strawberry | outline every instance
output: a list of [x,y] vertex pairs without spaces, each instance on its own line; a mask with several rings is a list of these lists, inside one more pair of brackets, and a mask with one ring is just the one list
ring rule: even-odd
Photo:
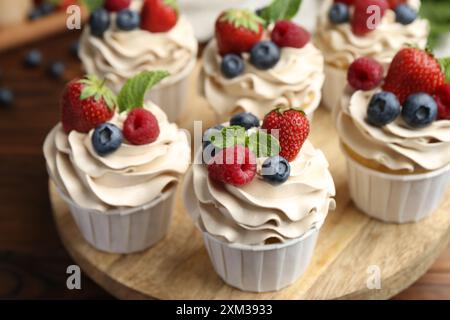
[[166,32],[172,29],[177,23],[179,14],[177,0],[145,0],[141,12],[141,28],[148,31],[156,33],[161,32]]
[[249,52],[253,46],[261,40],[264,30],[263,25],[264,21],[254,13],[248,10],[234,9],[230,9],[230,10],[223,12],[216,21],[215,30],[215,34],[220,54],[223,56],[230,53],[239,54],[243,52]]
[[262,124],[262,128],[267,130],[268,133],[276,136],[276,132],[272,130],[278,130],[278,136],[280,143],[280,155],[290,162],[296,158],[309,134],[310,130],[310,124],[304,112],[296,109],[290,109],[283,111],[280,109],[275,109],[266,115]]
[[450,120],[450,83],[449,83],[442,86],[437,89],[435,97],[434,97],[437,103],[438,107],[438,119],[441,120]]
[[445,77],[443,72],[439,63],[431,53],[417,48],[404,48],[398,52],[392,61],[390,66],[383,86],[383,90],[394,93],[398,98],[402,105],[407,97],[412,94],[421,92],[433,95],[439,87],[443,85],[445,81]]
[[[354,11],[351,23],[353,33],[359,36],[363,36],[368,33],[374,30],[380,22],[386,11],[389,7],[387,0],[355,0],[354,5]],[[379,6],[381,16],[378,22],[377,17],[372,10],[369,10],[371,6]]]
[[73,130],[84,133],[87,133],[98,125],[104,123],[112,118],[116,104],[114,94],[96,77],[92,75],[81,79],[77,79],[73,80],[66,85],[61,101],[62,117],[62,122],[65,133],[69,133]]

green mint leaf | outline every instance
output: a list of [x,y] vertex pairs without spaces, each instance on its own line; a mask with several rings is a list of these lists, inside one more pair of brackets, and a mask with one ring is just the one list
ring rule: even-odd
[[239,126],[231,126],[222,129],[219,134],[215,134],[211,142],[214,146],[220,149],[223,149],[237,145],[246,145],[247,136],[246,132],[244,128]]
[[104,3],[105,0],[82,0],[85,6],[88,8],[89,12],[92,12],[102,7],[103,7]]
[[289,20],[296,16],[296,15],[299,10],[301,4],[301,0],[273,0],[271,4],[261,10],[259,14],[261,18],[265,20],[267,25],[274,22],[281,20]]
[[280,150],[280,146],[279,142],[276,138],[271,135],[259,130],[248,137],[246,144],[249,149],[258,157],[271,157],[279,154]]
[[443,58],[439,60],[441,67],[445,76],[446,81],[444,82],[449,83],[450,83],[450,57],[446,57],[448,58]]
[[135,108],[140,108],[144,106],[144,100],[146,92],[149,90],[170,74],[166,71],[145,71],[141,73],[128,80],[122,88],[118,95],[117,100],[119,108],[119,112],[130,111]]

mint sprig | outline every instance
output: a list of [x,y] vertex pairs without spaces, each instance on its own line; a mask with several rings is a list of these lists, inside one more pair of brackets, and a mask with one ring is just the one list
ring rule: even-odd
[[117,100],[120,113],[121,112],[130,111],[135,108],[139,108],[143,107],[144,103],[145,93],[165,78],[169,76],[169,72],[165,71],[144,71],[133,77],[128,80],[122,88],[118,95]]
[[266,26],[274,22],[281,20],[289,20],[295,17],[300,8],[302,0],[273,0],[271,4],[264,8],[259,11],[259,16],[266,21]]
[[439,59],[439,62],[440,64],[446,80],[445,81],[446,83],[450,83],[450,57],[445,58]]
[[279,154],[280,150],[280,145],[278,140],[273,136],[262,131],[258,130],[258,131],[250,135],[247,140],[247,147],[258,157],[271,157]]

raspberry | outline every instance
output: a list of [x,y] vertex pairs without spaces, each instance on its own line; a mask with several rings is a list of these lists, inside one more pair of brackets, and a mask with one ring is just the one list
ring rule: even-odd
[[389,7],[387,0],[355,0],[354,3],[355,9],[353,14],[353,18],[351,22],[352,28],[353,33],[358,36],[363,36],[368,33],[374,30],[381,21],[376,21],[373,17],[374,13],[368,9],[372,6],[378,6],[380,9],[382,18]]
[[335,3],[343,3],[347,5],[349,5],[349,6],[354,4],[355,0],[334,0]]
[[272,41],[280,47],[284,47],[303,48],[310,40],[310,35],[308,31],[294,23],[290,21],[278,21],[275,26],[271,34]]
[[208,172],[211,179],[236,186],[242,186],[251,182],[256,175],[257,166],[256,165],[256,157],[248,148],[241,145],[237,145],[221,150],[208,165]]
[[138,145],[148,144],[154,142],[158,137],[160,133],[159,125],[155,116],[149,111],[145,109],[140,108],[136,108],[129,113],[127,118],[123,126],[123,135],[131,144]]
[[371,58],[366,57],[362,57],[357,59],[350,65],[347,76],[347,80],[352,87],[357,90],[365,90],[363,91],[371,90],[377,87],[382,82],[384,70],[382,65],[375,60]]
[[435,98],[436,101],[438,106],[438,119],[441,120],[450,120],[450,83],[440,86],[439,87],[434,98]]

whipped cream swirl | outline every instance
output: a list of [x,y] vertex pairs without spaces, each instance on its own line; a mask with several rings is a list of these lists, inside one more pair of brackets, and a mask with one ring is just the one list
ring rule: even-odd
[[203,85],[204,95],[217,114],[224,120],[231,114],[242,111],[250,112],[261,118],[279,105],[304,109],[306,114],[312,114],[319,104],[321,99],[321,90],[324,80],[324,62],[321,52],[310,43],[301,49],[293,48],[282,48],[280,60],[275,67],[268,70],[259,70],[250,63],[248,54],[243,55],[245,63],[245,72],[236,78],[228,79],[223,76],[220,70],[220,66],[222,58],[219,54],[216,41],[212,40],[205,50],[203,58],[204,62],[203,73],[204,80]]
[[[161,86],[172,84],[192,70],[195,65],[198,47],[192,26],[185,17],[180,16],[177,23],[170,31],[163,33],[153,33],[140,29],[129,31],[122,31],[115,26],[115,13],[111,18],[111,28],[104,33],[103,38],[92,36],[88,24],[84,29],[80,42],[80,57],[87,73],[96,75],[107,80],[107,84],[117,92],[128,79],[140,71],[166,70],[172,75],[161,82]],[[132,4],[133,9],[140,10],[143,2],[134,0]]]
[[[50,175],[61,191],[70,197],[75,203],[84,208],[105,211],[119,207],[134,207],[148,204],[164,193],[177,185],[182,174],[187,171],[190,161],[190,148],[186,134],[177,128],[175,124],[169,123],[163,111],[153,104],[149,103],[144,107],[153,113],[159,122],[160,134],[155,142],[145,145],[132,145],[124,141],[120,148],[110,155],[103,157],[99,156],[93,148],[91,140],[93,130],[87,134],[72,131],[68,136],[59,123],[49,134],[44,142],[44,153]],[[109,122],[121,128],[128,114],[122,113],[114,116]]]
[[[282,242],[301,237],[311,230],[320,228],[324,221],[329,210],[335,208],[335,203],[332,197],[336,194],[333,180],[328,168],[328,163],[322,152],[314,148],[310,142],[306,141],[299,155],[291,164],[291,174],[286,183],[274,187],[258,176],[250,183],[242,187],[238,187],[213,181],[208,176],[207,167],[203,165],[194,165],[186,179],[185,190],[185,200],[188,210],[201,229],[222,240],[232,243],[237,243],[245,245],[257,245],[275,241]],[[261,166],[264,159],[258,159],[258,170],[261,170]]]
[[399,117],[393,122],[381,128],[370,125],[366,120],[367,108],[372,97],[376,91],[356,91],[352,96],[346,95],[342,100],[342,105],[337,117],[337,129],[342,142],[359,155],[366,159],[372,160],[394,171],[405,170],[412,173],[417,170],[425,170],[429,171],[442,168],[450,164],[450,120],[441,120],[433,122],[430,126],[420,129],[410,129]]
[[[366,56],[371,57],[384,64],[388,64],[399,50],[406,45],[415,45],[423,49],[426,45],[429,32],[429,24],[427,20],[418,18],[412,23],[408,25],[403,25],[395,21],[395,12],[392,10],[387,10],[381,22],[375,30],[363,36],[358,36],[353,33],[350,23],[335,25],[330,22],[328,16],[328,12],[334,0],[326,0],[322,8],[318,19],[317,28],[317,34],[314,41],[317,47],[323,52],[326,64],[342,69],[347,69],[350,64],[356,59],[362,56]],[[407,3],[414,8],[418,10],[420,7],[420,0],[408,0]]]

